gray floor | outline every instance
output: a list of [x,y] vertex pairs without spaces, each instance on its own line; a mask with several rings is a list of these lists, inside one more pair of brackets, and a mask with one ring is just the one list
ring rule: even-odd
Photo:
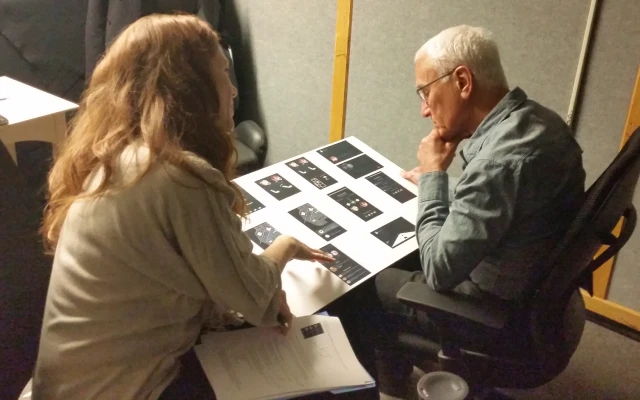
[[[591,322],[587,322],[581,342],[568,367],[563,373],[554,380],[543,386],[532,390],[520,391],[511,390],[503,392],[517,400],[542,400],[555,399],[570,400],[574,399],[587,400],[636,400],[640,399],[640,343]],[[422,375],[422,371],[416,370],[413,377],[415,382]],[[397,398],[382,395],[381,400],[391,400]],[[411,400],[417,399],[417,395],[412,394]]]

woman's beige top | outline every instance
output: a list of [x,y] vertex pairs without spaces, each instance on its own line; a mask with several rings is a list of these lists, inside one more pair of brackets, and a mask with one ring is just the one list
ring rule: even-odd
[[[256,325],[275,324],[279,303],[277,293],[281,284],[279,267],[271,261],[252,254],[252,243],[241,230],[241,222],[231,209],[233,194],[221,173],[202,160],[192,156],[191,164],[206,179],[206,183],[179,169],[168,165],[158,165],[133,186],[95,199],[79,200],[72,205],[65,220],[57,246],[46,304],[39,353],[34,376],[33,399],[156,399],[177,374],[179,367],[177,358],[193,346],[204,324],[211,321],[220,325],[225,311],[234,310],[242,314],[247,321]],[[145,164],[147,150],[129,148],[121,155],[112,181],[126,182],[138,176]],[[103,172],[97,171],[87,179],[86,191],[95,190]]]

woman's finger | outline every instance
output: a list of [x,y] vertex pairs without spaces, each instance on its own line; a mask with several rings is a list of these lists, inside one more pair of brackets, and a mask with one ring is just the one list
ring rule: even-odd
[[282,328],[282,332],[285,336],[291,328],[293,317],[292,313],[290,312],[289,311],[285,317],[286,319],[286,324],[280,328]]

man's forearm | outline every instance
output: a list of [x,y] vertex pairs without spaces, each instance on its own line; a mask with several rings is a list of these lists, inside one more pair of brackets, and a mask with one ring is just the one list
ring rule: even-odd
[[419,214],[416,226],[422,265],[428,285],[435,290],[449,290],[465,280],[482,259],[498,244],[510,225],[514,212],[515,199],[517,195],[517,175],[501,164],[490,160],[477,159],[466,168],[456,187],[454,199],[449,204],[448,191],[448,177],[446,173],[438,172],[423,175],[419,182]]
[[451,275],[445,271],[439,272],[438,268],[447,268],[446,264],[442,265],[434,261],[439,258],[435,253],[438,251],[437,244],[437,237],[449,214],[449,178],[447,172],[433,172],[425,174],[420,178],[419,185],[419,193],[418,216],[416,227],[416,231],[422,265],[428,285],[435,290],[445,289],[446,282],[442,282],[442,276]]

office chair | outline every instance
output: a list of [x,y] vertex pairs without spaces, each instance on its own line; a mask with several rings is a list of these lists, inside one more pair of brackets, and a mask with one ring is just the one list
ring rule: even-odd
[[[398,342],[401,351],[413,352],[438,361],[442,370],[457,374],[467,381],[472,388],[534,388],[549,382],[566,368],[581,338],[585,322],[584,304],[579,288],[584,288],[591,294],[592,273],[622,248],[633,232],[636,222],[636,212],[631,200],[640,172],[640,129],[638,127],[617,156],[587,192],[585,202],[565,234],[554,249],[538,267],[542,273],[539,281],[518,306],[508,306],[498,301],[472,299],[449,293],[437,293],[421,283],[406,283],[396,295],[399,300],[417,310],[424,311],[438,328],[439,342],[415,334],[399,333]],[[455,327],[461,324],[476,326],[491,345],[478,349],[463,348]],[[623,222],[621,233],[617,238],[611,232],[622,216]],[[601,255],[594,257],[602,245],[609,246]]]

